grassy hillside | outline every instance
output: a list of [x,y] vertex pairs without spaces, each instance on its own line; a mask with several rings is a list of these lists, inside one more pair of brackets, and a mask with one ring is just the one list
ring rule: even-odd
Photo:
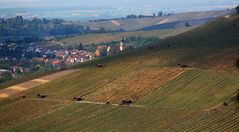
[[69,45],[74,44],[79,44],[81,43],[86,45],[89,44],[96,44],[105,42],[118,41],[122,39],[122,37],[130,37],[134,36],[149,37],[157,37],[162,39],[170,36],[174,36],[184,32],[188,31],[193,28],[181,28],[177,29],[160,30],[150,31],[144,31],[126,32],[113,33],[95,34],[84,35],[73,37],[67,38],[60,41],[60,42],[65,43]]
[[[52,131],[97,131],[106,131],[104,130],[119,131],[125,130],[132,131],[152,131],[167,130],[171,131],[176,130],[183,131],[187,130],[192,131],[212,130],[220,129],[233,131],[239,128],[239,123],[238,102],[232,102],[231,99],[238,89],[239,85],[239,72],[236,67],[235,63],[238,57],[239,42],[238,38],[239,34],[239,16],[233,16],[229,18],[220,18],[214,22],[171,38],[166,39],[158,43],[155,49],[142,48],[97,60],[76,66],[81,69],[74,73],[33,89],[23,92],[28,95],[29,99],[21,100],[16,96],[0,101],[0,115],[4,117],[1,127],[9,131],[43,131],[47,130]],[[131,99],[135,100],[135,105],[129,106],[106,105],[100,104],[109,101],[117,104],[123,99]],[[69,101],[75,96],[83,96],[84,100],[100,102],[102,103],[86,104]],[[48,93],[48,99],[39,100],[35,98],[37,93]],[[94,65],[97,63],[107,64],[105,68],[99,68]],[[179,64],[186,64],[190,66],[184,69],[176,67]],[[37,111],[34,117],[30,114],[33,107]],[[223,102],[228,102],[230,106],[222,106]],[[20,113],[14,113],[13,109],[19,110]],[[47,106],[53,102],[52,106]],[[134,106],[139,104],[141,107]],[[26,116],[26,120],[22,119]]]

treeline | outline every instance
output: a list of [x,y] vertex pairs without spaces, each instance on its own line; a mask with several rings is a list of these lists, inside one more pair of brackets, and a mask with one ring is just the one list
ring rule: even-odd
[[92,22],[102,21],[115,20],[122,20],[126,19],[141,18],[145,18],[160,17],[173,15],[173,13],[163,13],[161,10],[160,12],[156,13],[158,14],[154,13],[151,15],[141,15],[143,14],[138,15],[132,14],[128,15],[125,17],[119,18],[105,19],[91,20],[89,21]]
[[238,15],[239,13],[239,4],[236,8]]
[[97,30],[91,30],[89,26],[84,26],[65,21],[61,19],[54,19],[50,20],[44,19],[34,18],[30,20],[29,19],[25,19],[24,20],[22,16],[18,16],[13,18],[1,19],[0,17],[0,33],[1,39],[11,38],[9,36],[13,38],[19,38],[20,36],[24,37],[29,36],[36,36],[40,37],[53,36],[67,35],[80,34],[94,33],[107,32],[103,29]]
[[173,15],[173,13],[168,13],[158,12],[158,14],[154,13],[151,15],[138,15],[130,14],[132,15],[127,15],[126,18],[121,18],[124,19],[137,18],[145,18],[156,17],[160,17]]

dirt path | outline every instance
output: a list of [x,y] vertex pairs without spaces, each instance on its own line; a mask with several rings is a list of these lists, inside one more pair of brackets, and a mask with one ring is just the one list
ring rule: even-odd
[[62,45],[60,46],[64,49],[66,49],[66,48],[65,44],[61,43],[62,42],[52,41],[53,42],[57,44]]
[[[106,105],[106,103],[102,102],[87,101],[75,101],[67,100],[53,99],[44,99],[32,98],[28,98],[26,99],[38,100],[47,101],[51,101],[66,102],[71,102],[85,104],[89,104],[102,105]],[[115,106],[122,106],[133,107],[140,108],[144,108],[147,106],[139,105],[133,105],[135,104],[128,105],[124,105],[114,104],[110,104],[108,105]]]
[[64,76],[75,72],[79,70],[66,70],[61,72],[60,72],[49,75],[35,79],[22,83],[16,85],[0,90],[0,99],[2,98],[6,98],[16,94],[16,93],[26,90],[30,89],[43,84],[47,83]]

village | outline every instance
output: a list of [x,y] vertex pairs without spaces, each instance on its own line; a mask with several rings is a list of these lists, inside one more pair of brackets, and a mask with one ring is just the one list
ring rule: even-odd
[[78,48],[74,48],[66,49],[68,48],[55,49],[45,48],[40,45],[36,42],[37,43],[31,43],[27,46],[24,46],[21,44],[12,43],[8,44],[0,43],[0,63],[1,61],[0,70],[0,82],[6,81],[14,78],[18,78],[24,74],[47,70],[49,71],[60,70],[73,65],[104,57],[112,55],[121,52],[125,49],[125,44],[121,41],[114,45],[107,46],[105,45],[94,45],[95,51],[85,49],[83,45]]

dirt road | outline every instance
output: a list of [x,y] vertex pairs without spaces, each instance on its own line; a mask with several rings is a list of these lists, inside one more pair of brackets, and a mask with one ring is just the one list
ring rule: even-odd
[[35,87],[52,81],[56,79],[64,76],[75,72],[79,70],[66,70],[64,71],[63,71],[49,75],[35,79],[22,83],[16,85],[0,90],[0,99],[2,98],[6,98],[16,94],[16,93],[26,90],[30,89]]
[[[35,100],[50,101],[66,102],[76,103],[87,104],[89,104],[102,105],[106,105],[106,103],[104,102],[87,101],[83,100],[85,101],[77,101],[67,100],[53,99],[46,99],[32,98],[26,98],[28,99]],[[142,108],[146,108],[146,106],[140,105],[136,105],[132,104],[128,105],[122,105],[110,103],[110,104],[107,105],[116,106],[124,106],[128,107],[126,106],[131,107]]]

